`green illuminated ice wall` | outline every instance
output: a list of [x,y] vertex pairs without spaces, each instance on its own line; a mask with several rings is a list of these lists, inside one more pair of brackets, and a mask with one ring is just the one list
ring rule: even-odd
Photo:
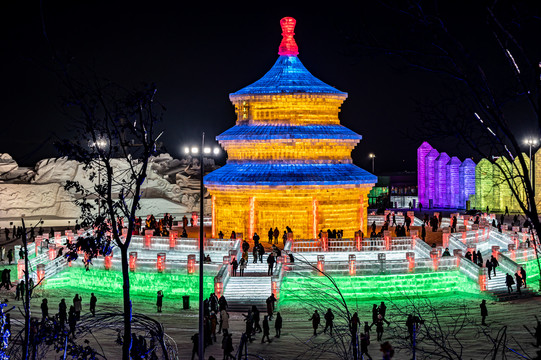
[[[341,275],[333,277],[347,302],[370,300],[382,300],[388,298],[398,299],[408,297],[431,297],[456,295],[475,296],[484,296],[480,292],[478,284],[457,271],[444,272],[365,276],[353,276]],[[299,303],[304,298],[322,294],[337,295],[330,288],[330,281],[321,277],[315,279],[308,277],[289,274],[283,279],[280,291],[280,305]]]
[[[157,290],[163,290],[165,296],[169,299],[180,299],[186,295],[190,296],[192,301],[196,301],[199,293],[199,277],[197,273],[192,275],[176,273],[136,272],[130,273],[130,286],[132,296],[139,297],[156,297]],[[71,268],[64,271],[52,279],[48,279],[44,285],[45,289],[66,288],[81,288],[100,293],[107,293],[122,296],[122,273],[119,271],[112,271],[93,269],[87,272],[84,268]],[[207,298],[214,290],[214,276],[204,275],[204,293]]]

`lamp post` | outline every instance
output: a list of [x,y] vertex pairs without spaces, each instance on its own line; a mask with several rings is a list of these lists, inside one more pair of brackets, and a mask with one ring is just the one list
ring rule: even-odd
[[[90,142],[90,147],[94,147],[98,149],[98,152],[103,150],[107,146],[107,142],[106,140],[102,138],[98,138],[95,142]],[[98,169],[98,188],[102,187],[101,186],[101,164],[99,164]],[[101,216],[101,197],[99,191],[98,192],[98,216]]]
[[[529,174],[530,186],[531,184],[533,194],[535,194],[535,189],[533,185],[533,181],[532,170],[533,172],[532,165],[532,146],[536,146],[538,141],[538,139],[534,138],[529,138],[525,139],[524,143],[529,146]],[[529,206],[529,210],[531,210],[531,208],[530,201],[528,201]]]
[[374,168],[375,156],[376,158],[375,154],[371,153],[369,154],[369,158],[373,159],[372,160],[372,173],[374,173]]
[[204,234],[204,155],[210,155],[212,154],[217,155],[221,152],[217,146],[212,152],[211,147],[205,147],[205,134],[203,131],[201,142],[201,148],[195,147],[185,147],[184,154],[199,155],[200,167],[200,203],[199,220],[200,224],[199,235],[199,322],[198,345],[198,359],[204,359],[204,336],[203,332],[204,316],[204,310],[203,306],[204,302],[203,285],[204,278],[203,275],[204,251],[204,240],[203,242]]

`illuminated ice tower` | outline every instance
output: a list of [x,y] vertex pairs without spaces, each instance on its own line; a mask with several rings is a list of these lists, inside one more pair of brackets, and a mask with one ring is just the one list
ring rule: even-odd
[[277,227],[282,233],[287,226],[291,227],[296,238],[316,238],[320,229],[344,229],[344,237],[353,237],[355,231],[362,229],[366,235],[368,193],[377,180],[376,176],[352,164],[351,151],[363,137],[340,125],[338,116],[341,105],[348,95],[318,80],[306,69],[298,58],[298,48],[294,38],[295,19],[287,17],[280,21],[283,39],[279,48],[279,57],[275,64],[260,80],[230,95],[230,100],[234,104],[237,117],[236,125],[216,138],[228,153],[227,165],[205,176],[205,183],[212,197],[212,236],[221,231],[228,235],[233,230],[251,238],[255,232],[265,239],[269,229]]

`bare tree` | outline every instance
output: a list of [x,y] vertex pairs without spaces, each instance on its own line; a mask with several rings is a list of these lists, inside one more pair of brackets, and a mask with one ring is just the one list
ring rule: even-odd
[[[157,136],[155,128],[164,108],[155,101],[157,89],[152,83],[135,90],[125,88],[96,76],[75,78],[63,67],[59,77],[67,90],[66,103],[66,113],[72,121],[73,137],[58,141],[56,145],[62,155],[84,164],[84,169],[94,183],[93,188],[86,188],[79,183],[70,181],[65,185],[66,189],[75,192],[77,198],[76,202],[82,210],[82,224],[93,229],[92,235],[78,238],[68,255],[69,260],[76,260],[78,249],[85,251],[85,262],[89,262],[100,253],[106,255],[112,251],[112,245],[120,249],[123,280],[123,310],[124,316],[123,359],[128,360],[130,355],[131,339],[132,307],[130,293],[130,277],[128,262],[128,251],[135,228],[136,212],[140,207],[142,187],[147,175],[149,159],[157,151],[157,141],[161,134]],[[121,233],[124,226],[126,230],[125,236]]]
[[[457,18],[453,24],[448,18],[454,13],[453,5],[440,1],[411,0],[404,2],[391,2],[381,1],[382,8],[394,22],[390,26],[396,42],[366,31],[349,36],[351,48],[365,54],[375,54],[398,58],[403,65],[432,74],[440,82],[443,94],[431,102],[425,102],[419,108],[424,124],[415,128],[415,139],[457,139],[478,157],[490,160],[498,174],[500,186],[504,183],[507,190],[531,223],[537,234],[541,234],[541,225],[530,168],[519,137],[527,127],[531,135],[537,138],[541,137],[541,55],[535,36],[541,29],[540,8],[533,3],[494,0],[485,5],[469,3],[463,7],[460,14],[477,14],[475,23],[468,23],[474,31],[465,31],[465,27],[457,26]],[[541,274],[538,244],[534,238],[538,268]],[[471,34],[482,34],[473,40]]]

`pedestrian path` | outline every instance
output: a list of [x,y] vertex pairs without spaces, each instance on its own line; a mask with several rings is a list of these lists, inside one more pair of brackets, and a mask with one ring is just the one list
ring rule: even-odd
[[224,291],[224,295],[228,303],[228,307],[230,311],[239,311],[246,312],[252,305],[256,305],[261,312],[266,308],[266,300],[271,294],[271,276],[267,275],[268,266],[266,262],[267,254],[263,256],[263,263],[259,262],[254,265],[252,254],[249,253],[248,265],[242,278],[238,269],[236,277],[230,277]]

